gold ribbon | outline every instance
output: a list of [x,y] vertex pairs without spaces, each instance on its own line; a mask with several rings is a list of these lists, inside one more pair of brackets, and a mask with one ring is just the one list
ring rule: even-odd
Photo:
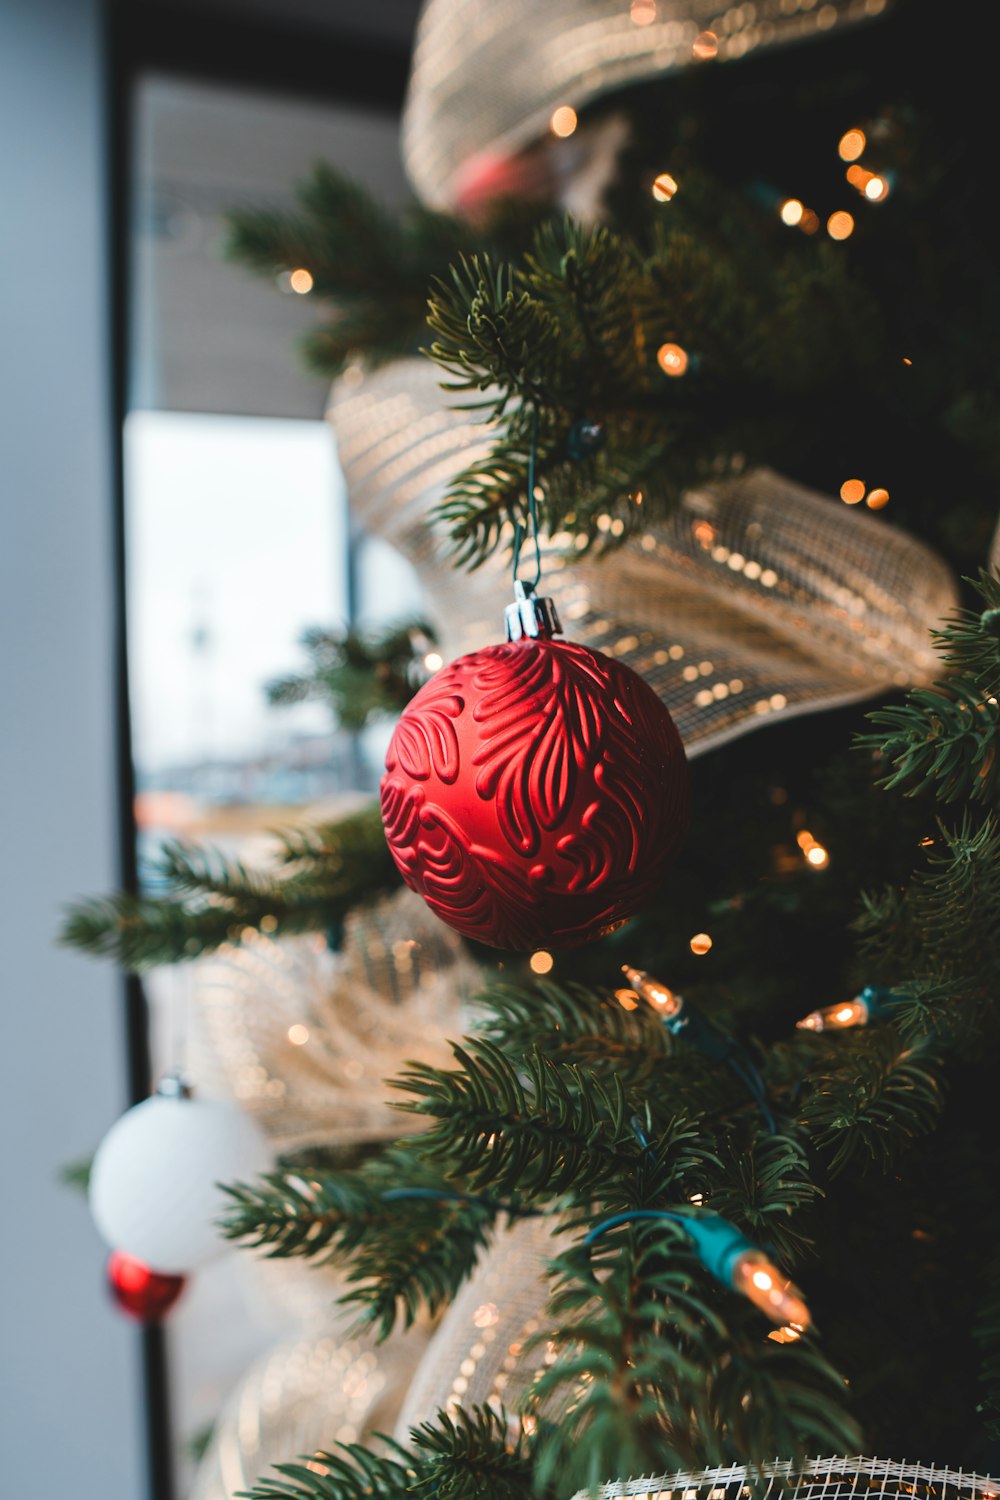
[[733,5],[717,0],[572,0],[427,0],[418,23],[412,73],[403,117],[402,140],[404,163],[417,195],[431,207],[454,208],[471,169],[499,162],[544,136],[557,106],[580,106],[619,87],[713,58],[727,60],[845,27],[882,14],[889,0],[757,0],[753,5]]
[[320,935],[277,940],[253,930],[196,966],[194,985],[195,1044],[208,1055],[191,1062],[199,1078],[209,1077],[259,1121],[279,1151],[314,1144],[390,1140],[419,1125],[419,1119],[392,1109],[383,1080],[396,1075],[410,1059],[444,1067],[452,1059],[444,1038],[463,1029],[462,1006],[481,985],[480,971],[466,955],[460,939],[432,915],[420,897],[405,889],[381,901],[354,909],[346,920],[342,952],[333,955]]
[[[928,633],[957,603],[956,585],[946,564],[928,547],[877,517],[819,495],[767,469],[760,469],[691,492],[671,521],[649,525],[605,558],[579,555],[570,537],[556,536],[544,544],[542,592],[554,597],[566,635],[627,663],[651,684],[675,719],[690,758],[778,718],[861,701],[882,691],[930,682],[941,667]],[[368,374],[353,371],[333,385],[329,409],[355,517],[366,529],[395,546],[416,568],[449,656],[496,641],[511,593],[509,563],[501,548],[471,577],[451,567],[446,534],[427,519],[454,475],[490,450],[491,432],[475,415],[448,407],[430,362],[406,358]]]
[[[330,1310],[333,1292],[327,1287],[327,1308],[257,1359],[244,1374],[216,1421],[210,1445],[198,1467],[189,1500],[230,1500],[234,1495],[248,1492],[256,1482],[275,1479],[273,1465],[295,1461],[315,1464],[317,1473],[324,1472],[317,1455],[341,1442],[363,1442],[393,1426],[401,1400],[427,1344],[427,1328],[414,1328],[379,1345],[374,1332],[351,1333],[352,1314],[348,1309]],[[304,1273],[316,1277],[315,1269]]]
[[[859,1456],[811,1459],[799,1464],[790,1461],[767,1463],[752,1471],[740,1465],[614,1481],[595,1491],[600,1500],[719,1500],[747,1500],[751,1494],[781,1495],[786,1500],[866,1500],[870,1497],[904,1497],[908,1500],[937,1500],[946,1495],[951,1500],[982,1500],[996,1492],[997,1481],[987,1476],[928,1465]],[[589,1500],[582,1490],[573,1500]]]

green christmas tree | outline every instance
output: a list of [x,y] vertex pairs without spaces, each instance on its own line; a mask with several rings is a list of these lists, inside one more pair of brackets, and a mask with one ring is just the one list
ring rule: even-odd
[[[491,424],[490,447],[455,476],[437,512],[458,569],[489,568],[536,522],[550,557],[610,569],[700,488],[729,483],[765,464],[825,494],[840,526],[856,500],[903,523],[965,575],[961,604],[934,632],[938,679],[870,705],[780,720],[692,761],[691,834],[660,892],[633,922],[593,945],[561,954],[551,980],[534,977],[524,956],[486,952],[475,1030],[455,1046],[452,1068],[415,1067],[393,1085],[419,1130],[349,1169],[294,1162],[261,1182],[233,1185],[225,1233],[241,1244],[348,1268],[356,1312],[382,1334],[449,1306],[492,1245],[531,1220],[554,1232],[548,1296],[520,1399],[430,1413],[403,1444],[348,1445],[259,1484],[257,1500],[424,1494],[450,1497],[567,1496],[618,1479],[714,1465],[869,1451],[988,1469],[1000,1431],[1000,1152],[992,1109],[1000,1034],[999,577],[984,568],[996,513],[997,430],[993,353],[1000,324],[981,189],[987,152],[970,77],[940,61],[938,14],[903,0],[886,20],[815,43],[637,84],[579,110],[582,133],[626,112],[631,132],[595,223],[574,222],[547,200],[455,216],[418,207],[398,223],[325,168],[304,185],[299,213],[234,216],[232,254],[263,272],[306,266],[332,315],[305,352],[332,377],[428,350],[448,393]],[[168,896],[86,902],[68,920],[67,940],[135,967],[203,954],[267,920],[269,933],[327,932],[353,907],[399,881],[375,810],[288,840],[278,875],[245,870],[201,849],[167,851]],[[423,625],[375,639],[314,635],[311,672],[273,689],[280,700],[326,691],[350,723],[404,702],[430,635]]]

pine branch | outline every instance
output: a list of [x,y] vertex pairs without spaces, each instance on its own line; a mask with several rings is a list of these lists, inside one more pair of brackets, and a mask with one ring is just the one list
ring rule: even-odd
[[439,1412],[433,1421],[424,1423],[410,1432],[415,1456],[422,1469],[418,1488],[440,1500],[525,1500],[532,1492],[532,1458],[522,1429],[511,1435],[505,1414],[484,1406],[458,1410],[454,1415]]
[[400,713],[426,677],[421,658],[436,641],[434,629],[424,620],[413,620],[368,633],[351,629],[339,633],[312,627],[301,639],[310,659],[308,671],[272,680],[266,690],[270,703],[282,706],[317,700],[329,705],[338,723],[351,730],[362,730],[373,718]]
[[539,1440],[538,1475],[544,1480],[591,1488],[612,1477],[719,1463],[736,1455],[752,1464],[778,1453],[799,1455],[818,1450],[851,1451],[859,1434],[835,1398],[843,1384],[807,1340],[780,1347],[761,1338],[760,1316],[728,1300],[706,1278],[680,1226],[665,1222],[609,1232],[589,1252],[571,1250],[554,1264],[558,1280],[544,1336],[560,1353],[531,1389],[531,1405],[551,1419]]
[[[555,1362],[543,1371],[531,1391],[531,1405],[553,1420],[539,1443],[538,1474],[543,1483],[559,1481],[567,1494],[578,1488],[591,1489],[611,1477],[685,1467],[695,1461],[694,1408],[701,1405],[702,1371],[710,1358],[711,1331],[724,1335],[725,1327],[714,1308],[694,1288],[699,1282],[697,1265],[680,1226],[666,1223],[607,1233],[589,1253],[581,1248],[566,1253],[553,1264],[557,1282],[548,1310],[546,1337],[558,1353]],[[680,1418],[673,1428],[668,1424],[670,1411]]]
[[886,1171],[903,1147],[933,1129],[944,1107],[940,1062],[926,1041],[908,1045],[888,1026],[831,1038],[825,1064],[806,1077],[800,1120],[803,1130],[828,1155],[831,1172],[838,1173],[853,1165],[876,1165]]
[[627,1011],[614,997],[577,983],[561,986],[540,980],[528,986],[493,984],[477,998],[484,1014],[476,1030],[507,1055],[523,1056],[535,1049],[555,1064],[575,1064],[601,1072],[613,1070],[629,1086],[640,1080],[660,1075],[660,1067],[673,1050],[670,1033],[646,1006]]
[[938,838],[924,840],[925,865],[914,873],[905,892],[894,889],[866,897],[864,910],[853,925],[861,936],[861,953],[878,972],[894,980],[893,1021],[903,1035],[912,1041],[929,1034],[953,1047],[968,1047],[995,1035],[1000,1021],[995,1002],[997,985],[1000,980],[1000,956],[994,944],[978,944],[976,934],[1000,929],[1000,825],[992,814],[975,825],[966,813],[957,829],[938,824]]
[[316,1453],[300,1462],[277,1465],[274,1472],[282,1477],[260,1480],[250,1492],[241,1492],[236,1500],[397,1500],[398,1496],[412,1492],[423,1476],[420,1466],[408,1452],[389,1438],[380,1435],[378,1441],[389,1451],[377,1454],[357,1444],[338,1444],[335,1450]]
[[984,689],[995,691],[1000,680],[1000,579],[981,569],[976,579],[967,580],[980,595],[984,608],[980,611],[962,609],[955,612],[942,629],[932,632],[936,646],[947,664],[960,674],[975,678]]
[[791,1265],[812,1243],[794,1218],[822,1192],[812,1180],[808,1158],[803,1143],[791,1135],[760,1135],[748,1144],[731,1142],[722,1152],[723,1177],[712,1185],[709,1203],[711,1209],[739,1225],[753,1242],[771,1251],[783,1264]]
[[135,897],[124,893],[81,902],[70,909],[59,935],[59,942],[99,956],[112,957],[124,967],[134,971],[195,958],[240,938],[244,928],[258,929],[264,922],[272,936],[328,931],[354,905],[398,884],[398,873],[386,846],[377,807],[308,831],[286,833],[282,837],[283,857],[277,872],[250,869],[215,850],[171,844],[164,851],[159,872],[169,891],[162,897]]
[[541,212],[536,205],[503,203],[475,230],[464,220],[412,203],[398,216],[387,211],[364,187],[325,164],[318,164],[297,187],[295,208],[251,208],[231,210],[223,253],[269,279],[302,267],[314,277],[310,297],[323,308],[327,320],[301,342],[307,364],[318,372],[336,376],[353,359],[363,358],[370,367],[416,352],[425,331],[426,298],[432,279],[445,273],[449,264],[492,246],[503,254],[518,253],[528,240]]
[[[523,517],[526,443],[532,412],[537,411],[541,526],[551,534],[568,530],[585,546],[619,540],[640,523],[671,515],[685,489],[764,457],[775,440],[775,414],[780,402],[782,431],[817,388],[870,360],[855,339],[866,316],[878,326],[872,302],[853,284],[841,260],[822,253],[803,256],[787,244],[780,253],[758,224],[752,248],[744,217],[728,243],[717,227],[723,191],[715,184],[712,214],[700,209],[693,180],[665,223],[660,221],[643,249],[603,226],[542,225],[523,261],[503,265],[484,255],[467,258],[435,283],[430,303],[431,355],[449,377],[445,389],[466,394],[497,427],[492,451],[456,478],[436,514],[448,526],[458,562],[474,567],[501,543],[504,524]],[[574,449],[573,428],[583,415],[600,431],[601,441],[584,461]],[[670,379],[658,365],[658,350],[676,343],[689,361],[684,379]],[[816,359],[816,327],[823,326],[824,359]],[[804,358],[790,375],[792,348]]]
[[[979,966],[980,975],[988,980],[990,974],[1000,974],[1000,955],[992,944],[983,952],[969,949],[977,933],[993,933],[1000,929],[1000,821],[990,813],[976,826],[966,812],[957,828],[951,829],[939,823],[940,838],[926,847],[927,867],[914,873],[909,892],[915,923],[921,935],[924,950],[935,967],[960,969]],[[961,914],[961,922],[956,922],[956,912]]]
[[225,1188],[232,1202],[222,1225],[225,1237],[266,1251],[273,1258],[303,1257],[321,1265],[334,1260],[345,1265],[351,1290],[340,1299],[361,1312],[365,1323],[374,1324],[384,1339],[400,1321],[408,1328],[422,1306],[434,1314],[451,1300],[477,1263],[499,1210],[456,1194],[454,1186],[426,1166],[412,1148],[394,1148],[349,1173],[291,1171],[270,1175],[254,1185],[236,1185]]
[[[780,1453],[801,1461],[815,1453],[849,1453],[861,1451],[863,1440],[858,1422],[846,1408],[847,1396],[844,1382],[808,1336],[782,1345],[760,1337],[752,1316],[741,1311],[731,1338],[721,1345],[711,1365],[703,1400],[708,1419],[703,1430],[703,1462],[712,1465],[730,1461],[735,1453],[755,1466]],[[720,1414],[717,1425],[712,1422],[712,1413]]]
[[986,607],[981,611],[962,610],[933,635],[938,649],[954,671],[948,679],[931,687],[912,690],[902,705],[886,707],[867,716],[877,731],[857,737],[858,747],[876,753],[890,764],[878,784],[914,797],[932,787],[938,802],[971,801],[994,805],[1000,792],[1000,768],[997,753],[1000,736],[1000,580],[981,572],[978,582],[971,580]]
[[912,689],[903,705],[886,707],[867,715],[876,732],[858,737],[860,747],[878,750],[892,768],[878,779],[882,787],[916,797],[932,787],[939,801],[950,803],[971,800],[993,805],[1000,789],[1000,769],[997,762],[997,745],[1000,738],[1000,707],[994,694],[985,695],[978,679],[955,677],[932,688]]
[[[517,1191],[542,1202],[569,1192],[582,1199],[606,1185],[645,1171],[645,1155],[630,1120],[637,1101],[630,1102],[619,1077],[608,1080],[572,1066],[557,1066],[536,1052],[516,1063],[483,1037],[452,1046],[460,1068],[450,1071],[418,1065],[393,1085],[415,1096],[398,1107],[437,1121],[421,1138],[421,1151],[467,1181],[474,1192],[488,1186],[498,1193]],[[654,1142],[651,1157],[660,1159],[659,1143]]]

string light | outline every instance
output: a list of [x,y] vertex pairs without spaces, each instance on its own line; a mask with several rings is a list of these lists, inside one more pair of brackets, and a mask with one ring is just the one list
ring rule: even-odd
[[652,195],[657,202],[668,202],[674,197],[678,190],[678,184],[672,175],[666,172],[661,172],[655,179],[652,185]]
[[796,836],[796,840],[808,864],[812,867],[818,869],[826,868],[829,863],[829,853],[807,830],[802,830]]
[[692,953],[698,956],[702,956],[708,953],[711,949],[713,945],[713,939],[706,933],[698,933],[691,938],[689,946]]
[[794,1325],[804,1330],[811,1321],[809,1310],[800,1291],[791,1281],[784,1277],[762,1252],[752,1249],[738,1256],[730,1271],[732,1288],[742,1293],[773,1321],[780,1325]]
[[572,135],[577,128],[578,118],[576,111],[570,105],[562,105],[555,109],[550,119],[550,128],[553,134],[560,138],[566,138]]
[[843,241],[850,237],[855,227],[855,222],[852,215],[846,211],[840,210],[830,215],[827,221],[827,233],[834,241]]
[[692,56],[698,60],[710,60],[717,57],[719,48],[717,35],[709,29],[697,35],[692,45]]
[[811,235],[816,233],[820,227],[820,220],[817,214],[811,209],[806,208],[798,227],[805,233]]
[[876,203],[882,201],[889,195],[889,184],[886,178],[876,174],[871,174],[864,186],[864,195],[868,201]]
[[538,950],[530,956],[529,965],[533,972],[537,974],[545,974],[550,972],[555,964],[551,953],[545,950]]
[[428,671],[435,672],[441,668],[443,664],[443,658],[438,652],[428,652],[424,658],[424,665]]
[[851,128],[841,138],[838,145],[838,153],[842,160],[850,162],[856,161],[862,154],[867,143],[865,134],[861,129]]
[[885,1015],[889,1007],[890,991],[870,986],[864,988],[859,994],[849,1001],[819,1009],[810,1013],[796,1023],[797,1029],[819,1032],[846,1030],[864,1026]]
[[789,1324],[771,1331],[767,1335],[768,1339],[780,1344],[784,1344],[796,1341],[802,1336],[803,1330],[801,1326],[796,1324]]
[[687,1236],[704,1268],[724,1285],[746,1296],[775,1324],[803,1331],[811,1325],[811,1315],[801,1292],[777,1267],[732,1224],[721,1216],[710,1213],[692,1215],[665,1210],[638,1209],[614,1215],[590,1231],[582,1243],[589,1249],[603,1233],[622,1224],[643,1221],[667,1220],[677,1224]]
[[313,289],[314,279],[311,273],[305,268],[296,268],[289,274],[289,285],[292,291],[301,295],[307,294]]
[[308,1042],[310,1034],[308,1027],[301,1023],[295,1023],[288,1028],[287,1035],[288,1041],[295,1046],[300,1046],[304,1045]]
[[884,488],[875,488],[869,492],[866,501],[867,507],[873,510],[878,510],[885,507],[889,503],[890,497],[888,490]]
[[630,8],[630,18],[633,24],[642,27],[650,25],[655,21],[657,13],[657,6],[654,0],[632,0]]
[[857,504],[865,498],[866,486],[862,480],[854,478],[844,481],[840,488],[840,497],[845,504],[852,505]]
[[[634,996],[637,1002],[640,998],[646,1001],[650,1008],[663,1017],[677,1017],[683,1008],[682,998],[645,971],[623,965],[622,970],[632,988],[628,991],[617,991],[616,995],[628,994]],[[634,1004],[625,1008],[635,1008]]]
[[786,226],[793,227],[800,225],[805,211],[804,206],[800,200],[792,198],[783,201],[779,208],[779,214],[782,221]]
[[672,343],[666,343],[660,347],[657,353],[657,361],[664,373],[672,377],[682,377],[688,368],[689,358],[687,352],[679,345]]
[[[628,991],[617,991],[616,996],[626,1009],[634,1009],[636,1000],[642,999],[658,1015],[671,1035],[684,1038],[686,1042],[707,1057],[730,1068],[753,1098],[763,1117],[768,1130],[773,1132],[774,1122],[767,1099],[764,1083],[753,1060],[732,1038],[718,1028],[694,1006],[686,1003],[681,996],[650,974],[625,964],[622,969],[632,988]],[[705,934],[699,934],[701,938],[711,947],[711,939]],[[623,996],[633,1002],[626,1004]]]

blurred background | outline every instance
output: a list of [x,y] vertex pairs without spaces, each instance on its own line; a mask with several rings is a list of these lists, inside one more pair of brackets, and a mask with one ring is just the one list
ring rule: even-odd
[[4,1233],[0,1237],[0,1443],[5,1494],[165,1498],[188,1491],[195,1448],[239,1373],[288,1317],[287,1308],[241,1287],[234,1254],[204,1275],[171,1324],[169,1365],[160,1330],[138,1331],[108,1309],[102,1245],[81,1197],[60,1178],[131,1100],[146,1093],[146,1048],[158,1053],[157,1014],[174,998],[149,985],[151,1022],[139,991],[112,970],[52,947],[61,912],[73,897],[145,876],[163,838],[204,834],[231,850],[308,805],[346,806],[371,785],[378,750],[345,731],[331,738],[328,714],[315,705],[269,710],[264,683],[300,665],[299,635],[308,624],[400,615],[417,596],[408,567],[382,543],[351,534],[333,435],[323,418],[328,382],[304,375],[294,345],[314,317],[307,297],[286,286],[284,295],[220,262],[223,210],[244,203],[288,203],[292,185],[320,158],[352,172],[392,206],[406,195],[397,135],[418,0],[201,0],[195,3],[8,0],[0,13],[0,105],[5,217],[0,278],[2,475],[2,768],[8,849],[3,876],[2,1073]]

